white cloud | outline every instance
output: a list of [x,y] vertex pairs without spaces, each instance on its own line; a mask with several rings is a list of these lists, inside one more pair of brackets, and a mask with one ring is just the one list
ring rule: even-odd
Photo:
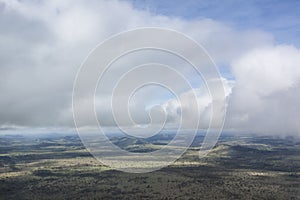
[[[299,89],[299,50],[291,46],[274,46],[272,34],[256,30],[241,31],[211,19],[187,20],[176,17],[162,16],[134,9],[130,3],[123,1],[60,1],[10,1],[0,0],[0,46],[5,47],[0,49],[0,110],[0,125],[11,124],[18,126],[40,127],[47,126],[73,126],[71,110],[71,95],[73,81],[78,68],[83,60],[97,44],[112,35],[132,28],[154,26],[174,29],[190,36],[205,47],[218,65],[232,65],[233,74],[236,82],[231,95],[232,81],[224,80],[228,97],[231,96],[227,124],[227,128],[240,129],[259,132],[280,131],[299,133],[300,129],[297,123],[297,112],[299,108],[296,101],[300,98]],[[204,119],[208,119],[209,114],[210,98],[203,88],[195,88],[199,97],[200,109]],[[173,100],[158,103],[168,112],[168,121],[175,122],[178,118],[178,104]],[[146,121],[145,110],[140,113],[136,108],[137,117]],[[136,104],[140,104],[140,109],[145,105],[141,102],[147,99],[146,96],[137,100]],[[113,79],[118,76],[118,70],[109,78]],[[190,92],[182,87],[183,96]],[[112,118],[108,117],[106,124],[112,124]],[[187,70],[186,74],[193,78],[193,74]],[[141,61],[149,59],[146,57],[142,57]],[[127,61],[129,65],[135,61]],[[175,64],[168,59],[169,64]],[[108,98],[105,95],[101,101]]]
[[300,133],[299,118],[298,114],[300,107],[296,100],[299,100],[300,74],[300,50],[292,46],[282,45],[270,46],[263,48],[256,49],[233,61],[232,66],[236,82],[230,102],[230,107],[228,115],[228,126],[239,129],[238,128],[250,131],[257,132],[284,134],[289,133]]
[[[192,114],[187,118],[190,119],[193,115],[198,115],[198,110],[200,114],[200,128],[204,129],[209,127],[210,119],[211,119],[212,99],[209,92],[208,91],[205,86],[203,86],[198,88],[190,90],[181,94],[180,97],[181,102],[179,102],[175,99],[172,99],[162,104],[163,109],[167,111],[168,117],[170,123],[178,123],[180,119],[180,109],[184,109],[184,105],[186,105],[186,109],[189,109]],[[223,78],[222,80],[224,85],[225,97],[227,101],[231,94],[235,82]],[[197,105],[192,103],[192,99],[194,94],[196,94],[197,101]],[[220,113],[219,111],[220,115],[215,118],[218,119],[222,117],[221,111]],[[193,107],[196,106],[198,107]]]

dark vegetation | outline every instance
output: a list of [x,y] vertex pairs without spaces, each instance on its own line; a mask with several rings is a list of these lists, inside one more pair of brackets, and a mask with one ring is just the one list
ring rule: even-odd
[[[0,199],[141,199],[300,199],[300,142],[292,138],[246,137],[239,137],[231,135],[223,135],[215,148],[203,159],[198,159],[198,151],[203,137],[198,135],[189,150],[175,163],[156,172],[140,174],[132,174],[116,171],[102,165],[88,153],[77,136],[72,135],[66,136],[57,135],[40,137],[34,136],[4,136],[0,136]],[[141,140],[125,137],[115,137],[111,140],[125,150],[137,152],[147,152],[152,151],[169,142],[172,136],[165,134],[146,140]]]

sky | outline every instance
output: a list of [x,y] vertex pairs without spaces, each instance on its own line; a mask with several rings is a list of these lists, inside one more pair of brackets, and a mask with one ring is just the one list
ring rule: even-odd
[[216,0],[209,1],[199,0],[187,0],[183,2],[179,0],[170,1],[166,0],[158,1],[142,0],[133,1],[134,6],[139,9],[144,9],[154,13],[170,16],[178,16],[187,19],[203,19],[208,18],[216,20],[226,24],[231,25],[240,30],[251,29],[257,29],[270,32],[274,35],[275,39],[278,43],[292,44],[298,47],[300,46],[300,40],[298,36],[300,33],[300,15],[299,17],[300,2],[296,0],[288,0],[284,1],[278,0],[264,0],[266,1],[254,0],[247,1],[239,0],[226,0],[221,3]]
[[[72,109],[72,93],[74,80],[81,63],[100,42],[120,32],[143,27],[159,27],[175,30],[191,37],[205,48],[216,64],[221,74],[225,90],[227,111],[224,130],[271,135],[288,135],[299,136],[300,132],[299,115],[300,103],[300,40],[298,36],[300,32],[300,2],[291,0],[283,1],[270,0],[262,1],[206,1],[202,0],[172,1],[163,0],[159,1],[119,1],[115,0],[107,1],[58,1],[26,1],[0,0],[0,128],[2,132],[12,131],[45,132],[74,129]],[[122,73],[134,65],[144,62],[156,62],[168,64],[176,69],[184,69],[183,73],[192,82],[193,88],[189,89],[178,83],[173,83],[178,90],[185,104],[194,105],[189,102],[189,95],[195,93],[203,123],[200,128],[208,128],[212,100],[201,82],[187,65],[169,55],[162,56],[162,53],[144,51],[125,58],[113,66],[107,80],[118,80]],[[149,123],[149,108],[154,107],[159,115],[162,109],[165,113],[168,124],[179,124],[181,106],[172,95],[161,88],[149,87],[136,93],[130,104],[132,118],[140,125]],[[114,81],[110,81],[96,97],[97,114],[105,117],[104,126],[111,127],[116,126],[110,110],[106,106],[112,95],[106,92],[113,87]],[[156,78],[163,78],[167,81],[174,77],[159,73]]]

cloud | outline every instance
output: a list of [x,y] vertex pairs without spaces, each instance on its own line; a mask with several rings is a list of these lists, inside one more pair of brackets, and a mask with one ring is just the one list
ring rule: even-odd
[[228,116],[228,126],[238,129],[255,132],[260,132],[268,134],[299,134],[300,130],[298,114],[300,110],[299,102],[300,72],[300,50],[292,46],[284,45],[278,45],[253,50],[232,62],[233,73],[235,77],[236,81],[230,101]]
[[[186,19],[155,14],[142,10],[135,9],[130,2],[120,1],[70,1],[6,1],[0,0],[0,46],[5,47],[0,49],[0,125],[35,127],[73,127],[71,100],[73,82],[79,66],[92,49],[100,42],[114,34],[134,28],[154,26],[173,29],[184,33],[193,38],[205,48],[219,66],[231,67],[235,80],[223,80],[225,84],[229,106],[227,128],[248,130],[259,132],[270,132],[274,130],[289,132],[299,132],[300,128],[296,125],[297,111],[296,99],[300,98],[299,89],[299,50],[291,46],[275,45],[272,34],[257,30],[239,30],[212,19]],[[132,109],[132,117],[141,123],[149,122],[148,107],[157,104],[167,111],[167,118],[169,123],[175,123],[178,118],[178,105],[173,96],[155,88],[149,88],[135,97]],[[154,60],[174,66],[175,69],[184,68],[192,83],[197,82],[193,72],[183,63],[169,56],[162,57],[152,52],[138,54],[116,65],[107,79],[114,80],[133,65]],[[208,94],[200,83],[195,83],[193,91],[197,92],[203,124],[207,124],[211,102]],[[97,99],[97,106],[105,105],[109,98],[109,94],[103,93]],[[114,125],[112,116],[101,110],[106,117],[105,125],[110,126]],[[177,83],[178,90],[184,95],[188,95],[191,91]],[[158,101],[151,101],[151,93],[161,97]],[[173,79],[162,74],[165,79]],[[107,89],[111,88],[112,83],[107,85]]]
[[[183,107],[182,105],[186,105],[186,109],[189,109],[192,114],[187,118],[189,119],[199,111],[200,115],[200,121],[199,128],[203,129],[207,129],[209,126],[211,115],[212,103],[212,99],[210,94],[204,85],[203,87],[196,88],[183,93],[180,96],[181,101],[182,99],[182,104],[181,104],[175,99],[168,100],[168,101],[163,104],[162,105],[163,109],[167,111],[168,116],[167,117],[170,123],[177,123],[180,119],[181,114],[180,111]],[[232,92],[232,89],[235,83],[235,81],[222,78],[223,83],[225,92],[225,96],[227,103]],[[192,103],[192,99],[194,94],[196,94],[197,101],[197,105]],[[218,119],[222,118],[221,111],[216,113],[220,113],[220,116],[215,117]],[[192,107],[195,106],[197,107]]]

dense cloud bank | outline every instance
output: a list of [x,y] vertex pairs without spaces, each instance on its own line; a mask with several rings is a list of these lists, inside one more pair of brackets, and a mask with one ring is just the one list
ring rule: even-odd
[[[10,1],[0,0],[0,105],[0,127],[4,130],[15,127],[21,126],[33,128],[40,127],[73,127],[72,108],[72,88],[74,79],[79,66],[88,54],[97,44],[110,36],[119,32],[135,28],[152,26],[173,29],[188,35],[204,46],[219,67],[221,71],[230,71],[230,76],[222,73],[228,105],[225,129],[271,134],[299,134],[300,126],[298,122],[300,106],[300,50],[290,45],[275,44],[272,34],[256,30],[236,30],[232,27],[210,19],[190,20],[174,17],[155,15],[146,11],[136,10],[130,3],[123,1],[89,1],[89,5],[84,1]],[[146,91],[151,92],[154,88],[149,88],[132,100],[132,115],[142,124],[147,122],[147,113],[144,102],[150,98]],[[199,106],[204,123],[203,128],[207,127],[211,102],[209,95],[202,85],[193,89],[197,94]],[[179,120],[178,104],[175,99],[167,98],[157,103],[167,112],[167,122],[175,125]],[[101,95],[97,102],[99,112],[107,112],[101,106],[108,97]],[[108,116],[105,125],[110,126],[114,125],[113,118]],[[189,95],[190,91],[183,88],[182,95]],[[115,70],[125,70],[120,66],[116,66]]]

